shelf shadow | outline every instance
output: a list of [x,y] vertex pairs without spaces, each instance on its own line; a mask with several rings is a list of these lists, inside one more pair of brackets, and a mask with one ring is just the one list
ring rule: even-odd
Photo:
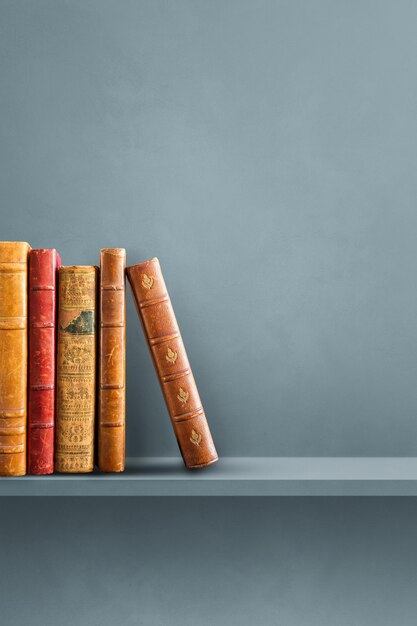
[[127,475],[137,475],[139,474],[145,476],[147,475],[164,476],[168,475],[173,476],[177,475],[179,476],[183,476],[190,473],[190,470],[186,469],[181,459],[169,459],[163,460],[159,463],[151,462],[153,463],[140,462],[133,464],[129,464],[126,468],[124,474]]

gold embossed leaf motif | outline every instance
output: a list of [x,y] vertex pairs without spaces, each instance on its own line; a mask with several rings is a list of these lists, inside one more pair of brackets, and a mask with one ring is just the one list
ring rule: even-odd
[[201,434],[197,432],[193,429],[191,433],[190,440],[192,444],[199,446],[201,442],[202,438]]
[[166,358],[167,361],[173,364],[176,362],[178,355],[176,351],[173,351],[169,346],[167,352],[165,359]]
[[143,287],[149,290],[151,289],[154,283],[154,279],[146,274],[144,274],[142,281],[142,283]]
[[181,403],[186,404],[189,399],[189,392],[184,390],[181,386],[179,389],[179,392],[177,396],[178,399]]

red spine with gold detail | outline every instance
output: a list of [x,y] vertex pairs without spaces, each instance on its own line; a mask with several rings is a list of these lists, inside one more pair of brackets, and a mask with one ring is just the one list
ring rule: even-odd
[[217,454],[191,369],[158,259],[154,258],[148,261],[128,267],[127,274],[132,290],[138,312],[153,360],[181,453],[186,467],[192,469],[207,466],[218,460]]
[[55,381],[56,373],[56,323],[57,279],[58,270],[61,264],[60,257],[55,249],[32,249],[29,255],[29,375],[28,408],[28,474],[51,474],[54,470]]

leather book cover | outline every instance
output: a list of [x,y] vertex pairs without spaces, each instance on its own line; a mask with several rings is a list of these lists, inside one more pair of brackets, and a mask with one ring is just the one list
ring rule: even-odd
[[206,466],[218,460],[218,456],[214,445],[185,349],[158,259],[154,258],[148,261],[128,267],[127,274],[131,286],[137,309],[151,353],[180,450],[186,467],[192,469]]
[[27,280],[29,244],[22,242],[0,242],[0,476],[20,476],[26,474],[26,442],[27,406]]
[[62,266],[59,271],[58,289],[59,295],[57,349],[57,399],[56,408],[55,471],[67,473],[79,473],[92,472],[94,468],[94,440],[96,385],[96,309],[98,268],[91,266]]
[[54,470],[54,439],[56,356],[56,299],[57,271],[61,263],[59,255],[55,249],[31,249],[29,256],[29,338],[28,401],[28,474],[51,474]]
[[106,472],[122,472],[125,468],[125,363],[126,358],[125,337],[126,314],[125,295],[125,277],[126,251],[121,248],[105,248],[100,251],[100,278],[99,353],[98,376],[99,380],[98,397],[98,465],[100,470]]

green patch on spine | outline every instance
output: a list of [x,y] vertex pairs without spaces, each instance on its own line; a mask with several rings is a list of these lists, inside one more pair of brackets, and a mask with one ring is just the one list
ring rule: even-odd
[[83,311],[66,326],[64,327],[61,326],[61,330],[73,334],[90,334],[94,333],[94,311],[89,310],[87,311]]

